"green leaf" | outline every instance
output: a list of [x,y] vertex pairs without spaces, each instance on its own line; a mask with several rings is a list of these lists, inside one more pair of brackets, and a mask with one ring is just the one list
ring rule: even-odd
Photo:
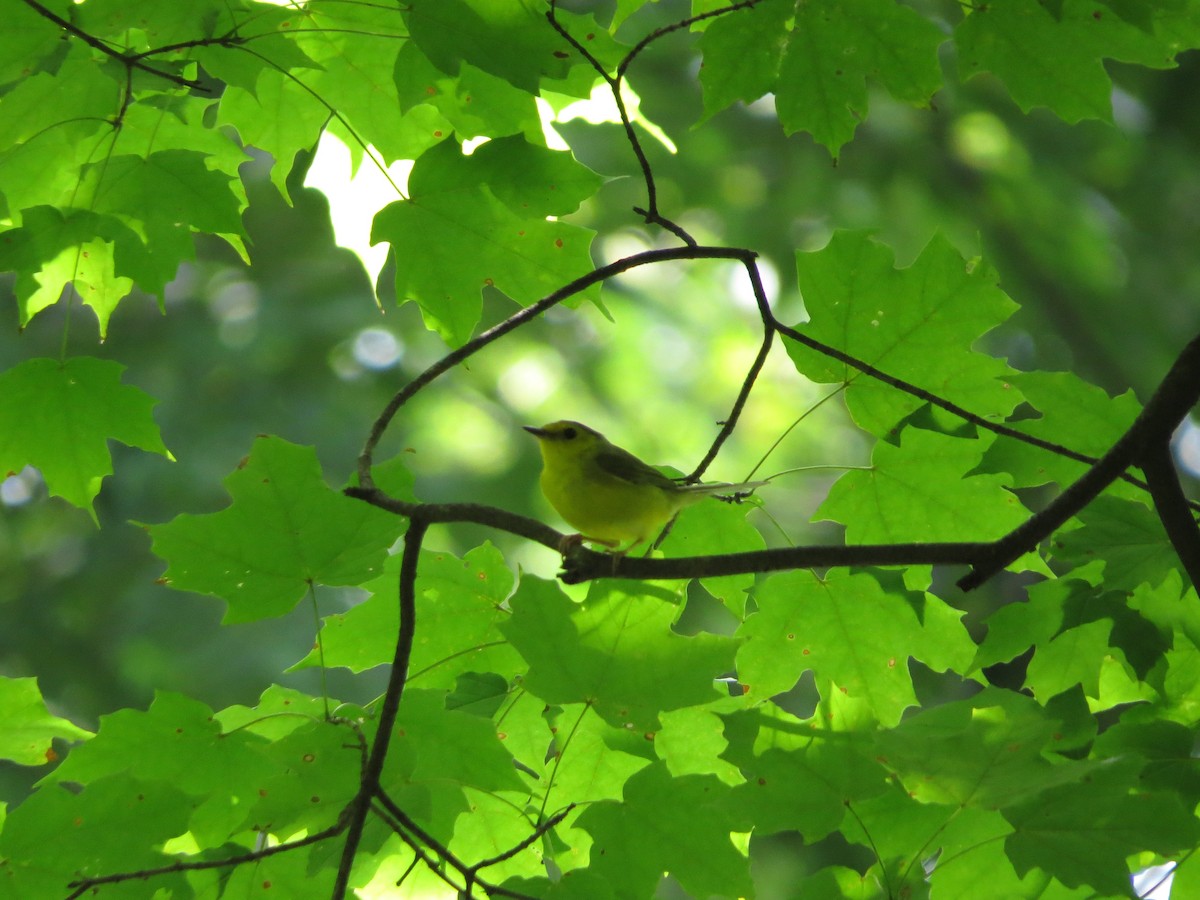
[[910,8],[884,0],[821,0],[795,4],[795,22],[779,65],[776,108],[785,132],[807,131],[836,158],[840,148],[852,138],[856,127],[868,114],[867,78],[882,84],[898,100],[926,106],[942,81],[936,51],[946,37],[937,26]]
[[[388,205],[376,215],[371,234],[371,243],[390,242],[396,262],[395,286],[398,302],[413,300],[421,307],[426,324],[453,346],[468,340],[481,315],[483,287],[490,284],[523,306],[593,269],[589,251],[591,231],[535,216],[515,214],[481,184],[481,175],[462,167],[457,143],[446,142],[425,153],[416,163],[410,176],[410,199]],[[587,296],[598,297],[598,289],[592,289]]]
[[1132,590],[1143,584],[1157,586],[1170,572],[1178,567],[1178,558],[1156,514],[1143,503],[1101,495],[1077,515],[1083,527],[1060,534],[1057,538],[1059,558],[1081,565],[1097,558],[1104,560],[1104,579],[1106,588]]
[[[542,0],[517,4],[496,0],[416,0],[407,5],[405,16],[412,38],[434,65],[451,76],[459,74],[461,63],[467,63],[506,80],[527,93],[536,94],[542,78],[560,81],[567,78],[573,67],[589,68],[579,53],[548,24],[546,17],[549,6]],[[617,46],[606,30],[597,26],[591,16],[582,16],[559,9],[555,13],[559,22],[595,56],[612,66],[620,56]],[[590,72],[589,84],[596,79],[595,72]]]
[[1104,57],[1166,68],[1174,55],[1145,33],[1125,23],[1102,4],[1079,0],[1063,0],[1058,17],[1036,0],[1011,0],[971,8],[955,31],[960,71],[965,79],[990,70],[1004,82],[1017,104],[1026,112],[1036,106],[1047,106],[1069,123],[1086,118],[1111,119],[1111,95],[1113,87],[1103,65]]
[[[620,798],[623,787],[631,776],[653,761],[632,751],[630,747],[622,743],[626,733],[605,721],[590,705],[574,704],[554,709],[549,716],[553,734],[548,763],[542,773],[539,785],[544,794],[548,808],[559,808],[570,802],[585,804],[601,800]],[[644,737],[637,735],[643,746],[637,749],[645,750]]]
[[[1007,379],[1041,415],[1032,419],[1025,418],[1008,423],[1009,427],[1097,458],[1102,457],[1132,423],[1142,409],[1131,390],[1116,397],[1068,372],[1023,372],[1008,374]],[[988,450],[982,467],[987,471],[1010,473],[1018,486],[1034,486],[1053,481],[1065,487],[1083,474],[1085,465],[1062,456],[1001,437]]]
[[477,148],[469,157],[449,157],[445,160],[447,173],[457,169],[463,182],[486,186],[515,213],[524,217],[562,216],[577,211],[582,203],[592,197],[601,186],[603,179],[590,169],[581,164],[569,153],[536,146],[519,137],[505,137],[490,141]]
[[99,66],[90,59],[67,59],[56,73],[41,72],[20,80],[0,100],[0,148],[4,149],[36,139],[42,132],[53,129],[75,140],[86,139],[106,124],[120,109],[120,83],[112,77],[115,73]]
[[957,438],[910,427],[903,431],[900,446],[880,442],[875,446],[870,469],[849,471],[838,480],[814,516],[847,524],[847,544],[905,541],[983,541],[996,539],[1021,523],[1028,515],[1014,494],[1007,490],[1007,475],[970,475],[993,440],[991,434],[975,439]]
[[876,737],[880,761],[894,772],[913,797],[921,802],[1000,810],[1025,801],[1056,785],[1084,780],[1099,766],[1094,762],[1050,762],[1048,757],[1064,726],[1036,702],[1017,694],[990,688],[972,698],[923,710],[890,731],[881,733]]
[[1109,644],[1109,634],[1113,627],[1112,620],[1099,620],[1065,630],[1043,645],[1039,646],[1029,664],[1025,683],[1035,697],[1044,702],[1050,698],[1079,684],[1088,697],[1099,696],[1101,664],[1113,650]]
[[88,784],[114,774],[129,773],[142,780],[167,782],[190,795],[202,798],[216,790],[245,802],[253,799],[250,779],[263,777],[270,769],[258,751],[268,746],[267,740],[244,732],[223,733],[210,708],[181,694],[159,693],[147,711],[124,709],[101,717],[98,733],[93,740],[73,750],[65,761],[47,778],[47,782]]
[[[22,3],[6,10],[5,28],[0,29],[0,85],[6,85],[18,79],[26,80],[46,63],[54,52],[61,46],[61,31],[32,7]],[[74,4],[65,0],[49,0],[41,5],[61,16],[66,15]]]
[[323,848],[301,848],[256,860],[254,864],[235,868],[220,885],[223,895],[248,900],[273,900],[278,897],[322,897],[331,895],[337,872],[325,863]]
[[[498,627],[510,617],[501,605],[512,589],[513,577],[500,553],[488,543],[469,552],[461,561],[450,553],[422,551],[416,585],[418,629],[410,663],[409,681],[421,687],[450,687],[458,675],[467,671],[495,671],[515,673],[521,660],[507,644]],[[393,661],[399,624],[398,591],[398,558],[392,557],[385,574],[363,586],[373,595],[346,612],[326,618],[319,639],[323,649],[323,657],[314,649],[293,668],[317,665],[344,666],[357,673]]]
[[1133,792],[1134,784],[1129,777],[1130,765],[1115,764],[1108,772],[1097,775],[1091,783],[1065,785],[1047,791],[1038,798],[1004,811],[1015,832],[1006,840],[1006,849],[1017,871],[1022,874],[1035,866],[1050,873],[1070,887],[1087,885],[1107,896],[1128,896],[1130,872],[1125,858],[1146,850],[1168,857],[1192,849],[1200,837],[1200,824],[1174,795],[1152,792]]
[[508,696],[509,684],[506,679],[494,673],[467,672],[457,677],[454,690],[446,698],[447,709],[459,710],[489,719],[499,710]]
[[121,0],[90,0],[76,12],[78,26],[89,34],[114,38],[119,42],[129,42],[133,33],[141,39],[125,46],[159,46],[208,36],[210,32],[204,25],[222,5],[208,0],[196,0],[182,5],[171,0],[140,0],[135,6]]
[[526,577],[511,600],[512,618],[500,628],[530,666],[523,685],[532,693],[549,703],[589,702],[610,723],[649,732],[658,728],[657,713],[709,701],[717,696],[714,680],[732,669],[735,641],[707,634],[684,637],[671,632],[678,599],[667,590],[631,582],[607,581],[594,583],[584,603],[575,604],[552,585]]
[[739,697],[728,697],[704,706],[692,706],[659,714],[662,728],[654,735],[654,749],[659,758],[663,760],[673,776],[692,774],[715,775],[727,784],[736,785],[744,780],[737,766],[721,758],[728,744],[724,734],[724,723],[719,713],[741,709],[744,704]]
[[917,704],[907,664],[908,657],[931,643],[912,606],[901,596],[885,591],[874,577],[833,570],[822,580],[807,572],[771,576],[755,593],[759,611],[748,617],[737,633],[744,642],[737,656],[737,672],[751,699],[762,701],[791,689],[805,671],[812,670],[822,691],[837,691],[864,702],[878,721],[894,725],[908,706]]
[[272,70],[262,70],[253,89],[231,86],[224,91],[219,108],[220,123],[235,127],[243,141],[270,154],[274,160],[271,170],[272,181],[283,196],[288,197],[286,181],[297,153],[314,147],[322,128],[329,118],[329,110],[319,100],[292,80]]
[[789,38],[787,22],[795,13],[795,3],[791,0],[765,0],[755,6],[718,17],[708,25],[698,43],[703,55],[704,63],[699,75],[704,91],[705,116],[709,117],[738,100],[749,103],[774,89],[782,56]]
[[[747,512],[755,506],[748,504],[735,504],[706,500],[683,511],[662,546],[664,555],[673,557],[711,555],[751,551],[765,548],[766,544],[760,532],[746,520]],[[748,593],[754,582],[754,575],[736,575],[702,579],[701,584],[739,619],[744,618]]]
[[[116,218],[74,211],[65,217],[55,208],[38,206],[24,211],[23,227],[6,232],[0,247],[0,266],[18,271],[16,290],[21,324],[25,325],[39,312],[57,302],[67,287],[73,288],[83,302],[97,314],[101,339],[106,337],[108,321],[118,302],[130,293],[134,281],[118,274],[118,255],[136,258],[144,249],[136,233]],[[191,252],[189,238],[185,252]]]
[[936,837],[941,845],[941,855],[930,879],[933,896],[958,897],[970,896],[979,900],[1008,900],[1015,897],[1036,897],[1040,900],[1088,900],[1095,897],[1094,892],[1085,888],[1070,889],[1040,869],[1033,868],[1019,877],[1005,851],[1004,838],[1014,830],[1000,814],[972,808],[960,812],[954,811]]
[[0,474],[19,471],[28,464],[39,468],[51,493],[89,511],[96,521],[92,505],[104,477],[112,473],[112,464],[106,441],[110,439],[171,458],[150,413],[156,401],[139,389],[119,383],[124,367],[114,362],[80,356],[61,362],[50,359],[31,359],[0,374]]
[[[75,793],[56,784],[39,790],[9,814],[0,838],[0,856],[7,860],[0,873],[0,891],[7,897],[33,898],[66,896],[67,883],[81,877],[92,877],[171,864],[173,858],[157,849],[186,830],[191,805],[187,797],[165,782],[146,783],[127,773],[104,778]],[[154,884],[156,888],[171,884],[167,881]]]
[[[976,812],[969,808],[959,809],[936,803],[917,802],[893,778],[884,791],[853,804],[852,814],[844,819],[841,831],[847,841],[869,849],[872,856],[878,860],[858,883],[848,882],[854,890],[846,896],[870,898],[881,896],[880,888],[884,885],[896,896],[928,896],[924,876],[926,861],[939,862],[946,857],[937,853],[946,832],[957,820]],[[1000,819],[1004,835],[1012,830]],[[875,885],[875,891],[862,889]]]
[[787,132],[808,131],[836,157],[840,148],[849,141],[868,111],[867,79],[883,85],[896,99],[925,106],[942,82],[936,51],[946,37],[932,22],[909,8],[882,0],[822,0],[800,3],[789,0],[768,0],[751,8],[733,11],[708,25],[700,42],[705,61],[700,77],[703,86],[706,117],[738,100],[751,101],[773,90],[780,122]]
[[1086,582],[1072,578],[1039,583],[1029,587],[1027,601],[1005,604],[987,619],[987,635],[981,642],[971,667],[972,671],[1014,659],[1031,647],[1049,642],[1061,627],[1064,617],[1063,606],[1073,596],[1094,596],[1095,588]]
[[[514,768],[512,755],[497,735],[493,724],[485,718],[447,707],[448,693],[443,690],[406,690],[397,721],[398,734],[403,740],[403,748],[389,758],[384,780],[396,783],[446,785],[457,795],[464,787],[484,791],[525,791],[526,786]],[[358,779],[356,769],[351,776]]]
[[1145,583],[1138,586],[1128,598],[1128,604],[1173,641],[1178,633],[1196,646],[1200,646],[1200,601],[1194,588],[1184,590],[1181,575],[1176,568],[1168,572],[1161,585],[1153,587]]
[[48,713],[35,678],[0,678],[0,757],[27,766],[41,765],[56,760],[57,756],[51,745],[52,740],[80,741],[91,737],[92,733],[75,725],[68,720]]
[[885,790],[887,773],[880,765],[839,735],[828,733],[813,739],[806,747],[796,749],[768,748],[753,756],[730,752],[724,756],[738,763],[746,781],[733,789],[731,802],[746,818],[739,828],[765,835],[785,831],[797,831],[808,841],[817,842],[838,828],[850,807]]
[[[1011,370],[1003,361],[972,351],[973,343],[1012,314],[1016,306],[997,286],[997,276],[988,266],[963,260],[944,238],[934,237],[910,267],[896,270],[891,252],[860,232],[837,232],[823,251],[796,254],[799,284],[811,321],[799,327],[804,334],[981,415],[1002,421],[1022,399],[1006,382]],[[860,373],[857,369],[787,340],[787,349],[800,372],[818,383],[847,383],[846,402],[856,422],[871,433],[883,436],[925,402]]]
[[229,604],[226,622],[247,621],[285,614],[315,585],[359,585],[381,572],[387,550],[403,530],[402,519],[330,489],[324,482],[314,450],[271,437],[259,437],[245,463],[224,481],[233,503],[221,512],[205,515],[181,515],[168,523],[146,527],[153,539],[153,551],[170,563],[162,579],[171,587],[219,596]]
[[266,738],[273,742],[310,722],[325,718],[328,698],[314,697],[296,690],[271,684],[263,693],[257,706],[249,707],[237,705],[225,708],[213,716],[227,733],[242,729]]
[[362,757],[362,732],[334,722],[311,721],[271,742],[262,752],[272,763],[270,777],[259,777],[254,785],[253,803],[239,803],[246,827],[286,835],[305,829],[314,831],[334,824],[359,787],[359,768]]
[[481,136],[499,137],[504,135],[523,134],[531,140],[543,141],[540,121],[534,97],[504,80],[467,63],[462,63],[459,76],[448,75],[433,65],[413,42],[407,42],[401,48],[395,64],[394,77],[401,109],[406,112],[425,104],[438,111],[461,138]]
[[65,208],[74,207],[81,176],[81,169],[100,155],[111,140],[111,130],[107,123],[95,123],[95,130],[86,138],[74,137],[64,129],[54,128],[41,132],[34,139],[0,151],[0,166],[6,175],[0,188],[13,224],[20,224],[22,210],[44,205]]
[[230,174],[208,169],[205,154],[185,149],[172,149],[151,153],[144,158],[132,155],[117,155],[86,169],[84,190],[93,197],[92,208],[99,213],[109,213],[131,223],[149,222],[170,224],[183,223],[194,230],[214,234],[242,234],[241,211],[243,203],[232,186]]
[[729,788],[712,776],[690,775],[672,779],[663,763],[655,763],[632,777],[625,786],[624,802],[602,801],[591,806],[579,817],[579,825],[593,836],[590,871],[604,877],[620,896],[651,896],[663,872],[670,872],[690,893],[748,896],[752,891],[747,859],[734,848],[729,835],[733,829],[726,803]]

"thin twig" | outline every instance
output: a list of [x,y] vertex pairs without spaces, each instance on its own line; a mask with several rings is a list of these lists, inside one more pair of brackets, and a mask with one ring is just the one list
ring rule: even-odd
[[[893,376],[836,348],[804,335],[796,329],[774,320],[773,327],[783,335],[826,356],[841,362],[874,379],[935,406],[985,430],[1093,467],[1100,462],[1098,458],[1072,450],[1064,445],[1049,441],[983,417],[916,385]],[[1149,490],[1145,481],[1127,473],[1121,473],[1119,478],[1143,490]],[[1192,509],[1200,509],[1200,505],[1191,502]]]
[[479,862],[470,867],[472,873],[508,860],[529,847],[546,833],[564,820],[576,807],[576,803],[570,803],[567,807],[540,823],[529,836],[513,847],[495,856]]
[[335,825],[297,840],[278,844],[238,855],[219,859],[192,861],[180,861],[169,865],[122,873],[80,879],[67,884],[73,891],[64,900],[74,900],[94,888],[104,885],[136,880],[143,880],[160,875],[220,868],[231,868],[247,863],[256,862],[269,857],[315,844],[333,837],[345,830],[347,823],[343,817]]
[[[436,854],[445,863],[460,874],[466,881],[465,887],[459,887],[435,867],[431,867],[441,878],[461,892],[460,896],[469,897],[473,886],[477,886],[490,896],[505,897],[514,900],[536,900],[530,896],[489,883],[476,877],[476,871],[482,864],[470,867],[410,817],[383,790],[377,790],[375,799],[400,826]],[[408,844],[416,850],[414,843],[406,840]],[[535,838],[540,835],[535,832]]]
[[697,241],[680,226],[663,216],[657,207],[657,189],[652,168],[634,128],[622,95],[623,70],[619,70],[616,76],[610,75],[599,60],[558,21],[556,2],[552,0],[546,16],[551,25],[592,67],[607,84],[612,95],[628,142],[641,171],[647,194],[647,208],[633,207],[648,223],[659,225],[669,231],[690,247],[697,247]]
[[[417,825],[410,819],[382,793],[372,802],[371,811],[387,824],[414,853],[414,864],[421,863],[455,891],[456,895],[460,897],[466,896],[467,886],[458,884],[444,871],[442,864],[430,857],[417,832]],[[431,839],[432,846],[439,849],[443,845]],[[405,873],[405,878],[412,869],[411,864]]]
[[753,388],[765,364],[772,346],[776,330],[773,326],[775,322],[756,261],[753,257],[743,257],[743,261],[764,326],[764,336],[758,354],[747,372],[735,401],[720,430],[706,454],[686,480],[690,482],[698,481],[718,454],[725,441],[730,437]]
[[439,359],[395,394],[373,424],[367,440],[358,458],[358,480],[363,489],[373,487],[371,469],[375,449],[400,408],[429,383],[469,358],[499,338],[532,320],[545,311],[596,284],[639,266],[666,261],[693,259],[738,259],[753,258],[753,253],[744,249],[702,246],[651,250],[629,256],[593,270],[577,278],[533,304],[521,310]]
[[625,56],[617,67],[617,79],[623,78],[625,73],[634,60],[648,45],[670,33],[687,28],[700,21],[719,16],[723,16],[741,9],[751,8],[763,0],[740,0],[727,6],[701,13],[658,28],[643,37]]
[[333,900],[342,900],[346,893],[353,864],[359,845],[370,804],[378,790],[407,676],[415,634],[416,618],[415,584],[420,551],[429,521],[417,513],[412,516],[404,540],[399,579],[399,626],[395,651],[388,682],[379,711],[375,738],[361,780],[358,794],[348,808],[347,832],[332,896]]
[[88,45],[118,61],[128,69],[135,68],[180,86],[205,93],[212,92],[201,82],[166,72],[141,62],[139,57],[123,53],[111,47],[106,43],[82,30],[35,0],[23,0],[24,3],[38,14],[52,22]]

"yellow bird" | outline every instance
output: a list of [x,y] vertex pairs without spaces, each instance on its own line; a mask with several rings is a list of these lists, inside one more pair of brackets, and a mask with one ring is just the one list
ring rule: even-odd
[[683,485],[672,480],[625,450],[612,444],[596,431],[578,422],[562,420],[539,427],[524,426],[526,430],[538,438],[543,459],[540,486],[547,500],[570,525],[579,530],[581,538],[623,552],[654,537],[682,508],[713,494],[732,494],[753,489],[767,482],[721,483]]

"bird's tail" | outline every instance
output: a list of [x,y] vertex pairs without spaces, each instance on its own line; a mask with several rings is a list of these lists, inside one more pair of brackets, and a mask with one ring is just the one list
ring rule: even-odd
[[748,494],[759,487],[768,484],[766,480],[733,483],[702,483],[687,485],[681,485],[681,490],[687,493],[706,496],[711,495],[723,496],[728,495],[732,496]]

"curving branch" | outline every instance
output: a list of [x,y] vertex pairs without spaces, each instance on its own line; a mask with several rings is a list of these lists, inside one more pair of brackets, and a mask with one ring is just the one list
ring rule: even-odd
[[205,93],[211,93],[208,87],[196,80],[187,78],[153,67],[142,61],[142,55],[127,54],[120,52],[94,36],[80,29],[72,23],[58,15],[36,0],[22,0],[26,5],[39,15],[52,22],[76,38],[124,65],[128,70],[137,69],[180,86]]
[[1193,585],[1200,586],[1200,531],[1183,494],[1168,441],[1158,441],[1144,452],[1138,464],[1145,475],[1158,515],[1171,542]]
[[346,809],[347,831],[332,896],[336,900],[345,896],[370,804],[380,791],[380,782],[395,724],[400,702],[407,679],[416,626],[416,593],[415,586],[420,550],[430,521],[418,513],[412,516],[405,534],[399,581],[399,626],[396,646],[388,682],[378,713],[376,734],[361,778],[358,794]]
[[[981,584],[1036,545],[1081,510],[1130,466],[1146,461],[1159,487],[1155,493],[1155,502],[1162,516],[1161,502],[1166,502],[1172,523],[1163,520],[1173,541],[1182,541],[1181,557],[1191,573],[1195,561],[1193,541],[1184,537],[1181,517],[1191,518],[1182,496],[1166,498],[1178,491],[1178,487],[1170,491],[1161,483],[1166,480],[1163,470],[1170,466],[1169,442],[1174,429],[1200,397],[1200,336],[1196,336],[1182,351],[1136,420],[1104,456],[1048,506],[992,545],[984,559],[957,584],[965,591]],[[1189,526],[1194,532],[1195,522]]]
[[141,881],[156,876],[183,872],[222,868],[232,868],[319,843],[336,836],[346,829],[346,823],[343,817],[334,825],[297,840],[266,847],[239,855],[210,860],[190,861],[183,860],[169,865],[141,870],[80,879],[67,885],[72,891],[64,900],[74,900],[104,885],[132,881]]
[[532,320],[545,311],[596,284],[640,266],[665,261],[692,259],[753,259],[756,255],[751,251],[738,248],[696,246],[645,251],[602,266],[574,280],[489,329],[436,361],[394,395],[373,424],[364,447],[359,456],[357,472],[359,483],[363,488],[374,488],[371,470],[375,450],[398,411],[420,391],[433,381],[508,333]]

